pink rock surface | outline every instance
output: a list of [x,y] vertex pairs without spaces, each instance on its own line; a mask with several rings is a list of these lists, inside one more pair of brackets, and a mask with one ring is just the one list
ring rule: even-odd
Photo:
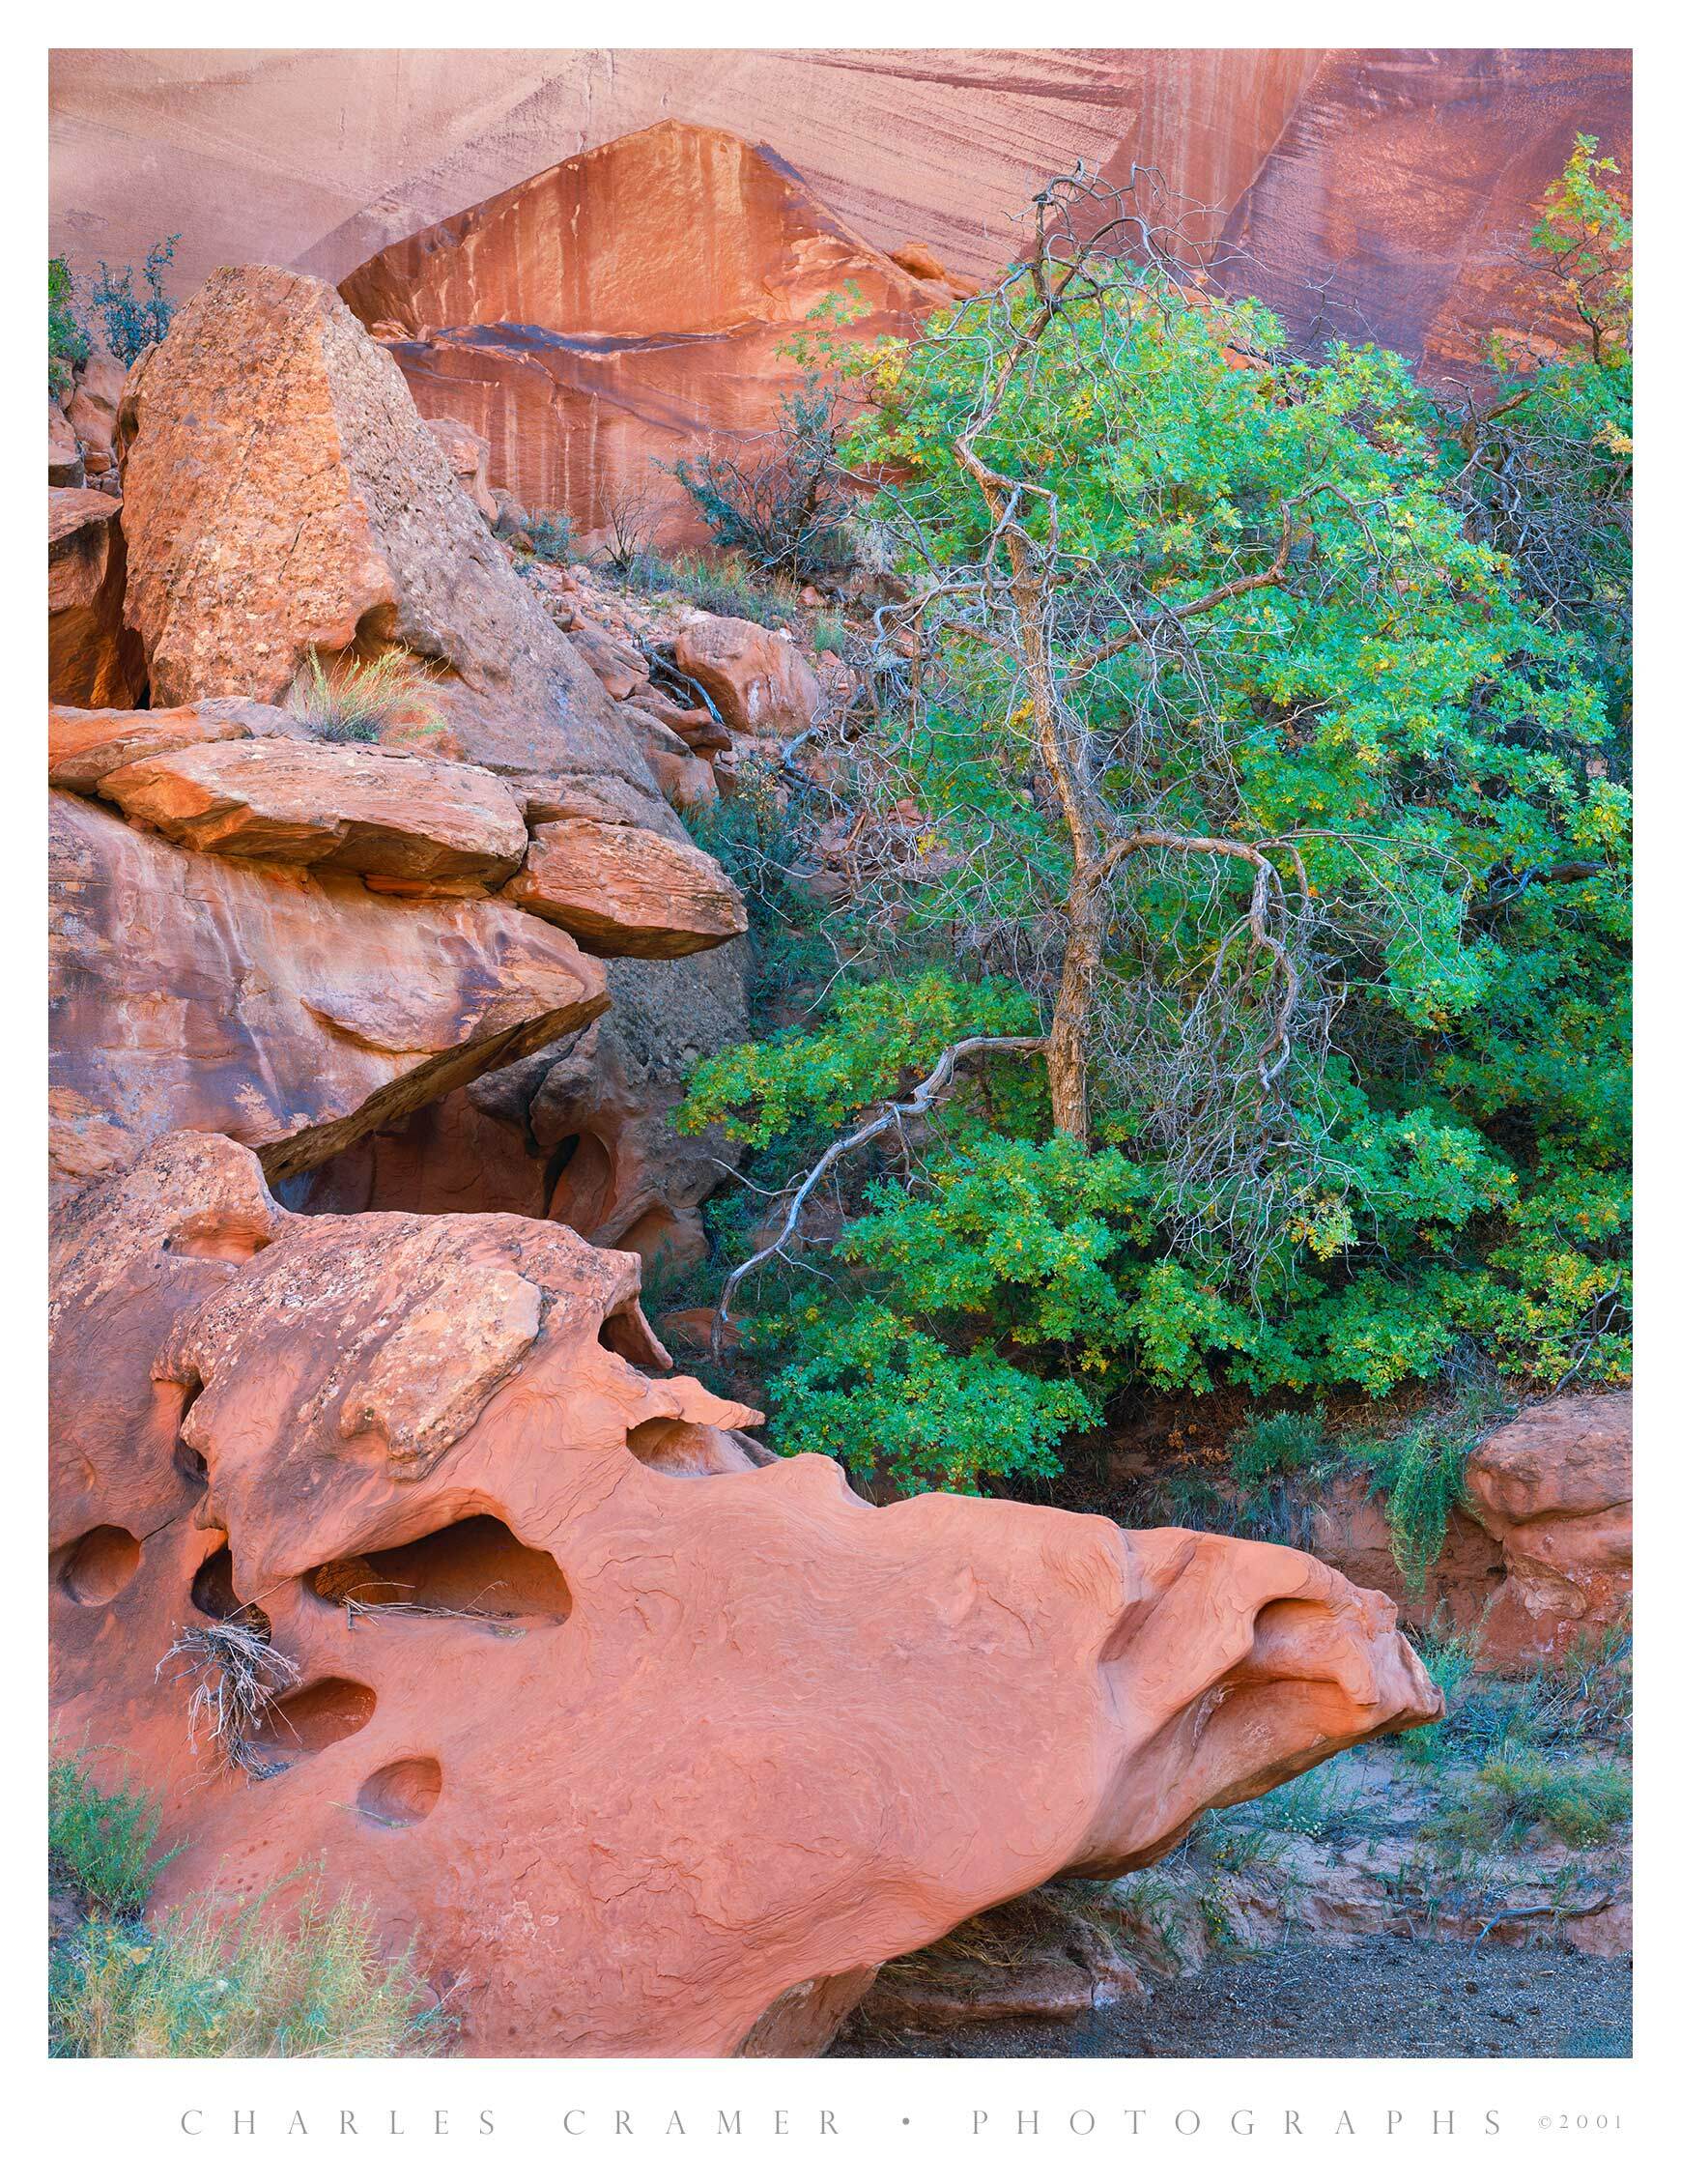
[[[1207,1806],[1255,1795],[1360,1737],[1431,1717],[1440,1703],[1381,1600],[1292,1550],[1175,1532],[1125,1534],[1097,1517],[934,1494],[875,1509],[820,1455],[762,1465],[747,1432],[756,1416],[675,1375],[638,1309],[636,1260],[510,1216],[297,1218],[264,1206],[256,1160],[228,1150],[209,1161],[193,1235],[233,1268],[204,1294],[151,1306],[108,1368],[176,1406],[184,1461],[164,1434],[86,1455],[92,1475],[54,1531],[54,1657],[60,1735],[116,1745],[165,1796],[165,1827],[190,1839],[162,1876],[162,1900],[277,1887],[283,1910],[305,1857],[373,1901],[384,1939],[408,1940],[465,2015],[464,2047],[475,2054],[716,2055],[813,2049],[884,1961],[1056,1873],[1118,1873],[1161,1855]],[[275,1772],[247,1781],[185,1748],[184,1696],[152,1673],[178,1629],[250,1600],[299,1672],[263,1739]],[[100,1262],[108,1289],[145,1288],[160,1232],[185,1233],[179,1138],[140,1184],[106,1183],[78,1202],[73,1269]],[[141,1506],[174,1511],[141,1538],[107,1512]],[[149,1192],[169,1200],[165,1216],[136,1219]]]

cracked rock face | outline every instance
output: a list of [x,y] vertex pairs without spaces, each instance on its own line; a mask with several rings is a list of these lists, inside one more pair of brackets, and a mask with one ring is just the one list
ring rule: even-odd
[[383,901],[356,874],[269,869],[235,857],[204,856],[134,828],[100,807],[58,790],[51,795],[52,1156],[55,1174],[68,1187],[119,1166],[153,1137],[183,1127],[224,1133],[259,1149],[271,1181],[315,1166],[361,1136],[588,1021],[608,1005],[601,972],[565,934],[497,900]]
[[[175,1136],[76,1202],[61,1253],[59,1429],[81,1437],[61,1467],[51,1571],[60,1733],[117,1745],[165,1793],[167,1828],[189,1839],[163,1878],[164,1897],[296,1890],[300,1860],[368,1896],[392,1945],[413,1939],[430,1976],[456,1989],[469,2053],[650,2055],[812,2052],[887,1959],[1058,1873],[1116,1873],[1158,1857],[1207,1806],[1255,1795],[1359,1738],[1432,1717],[1440,1705],[1383,1601],[1293,1550],[1176,1532],[1125,1534],[1097,1517],[935,1494],[875,1509],[819,1454],[770,1461],[748,1434],[757,1416],[677,1375],[640,1313],[636,1258],[516,1216],[290,1216],[269,1199],[254,1155],[222,1139]],[[249,1780],[186,1748],[184,1699],[153,1671],[182,1625],[247,1603],[299,1672],[259,1740],[267,1774]],[[100,1405],[77,1400],[97,1349]]]

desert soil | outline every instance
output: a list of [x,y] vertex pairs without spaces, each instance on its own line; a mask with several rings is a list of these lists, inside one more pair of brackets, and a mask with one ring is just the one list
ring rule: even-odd
[[1210,1963],[1194,1975],[1161,1983],[1151,2000],[1126,2000],[1068,2023],[1006,2019],[920,2036],[876,2030],[863,2010],[846,2025],[830,2053],[836,2055],[1269,2057],[1624,2056],[1632,2053],[1632,1960],[1596,1958],[1561,1949],[1515,1950],[1374,1937],[1335,1946],[1292,1941],[1240,1960]]

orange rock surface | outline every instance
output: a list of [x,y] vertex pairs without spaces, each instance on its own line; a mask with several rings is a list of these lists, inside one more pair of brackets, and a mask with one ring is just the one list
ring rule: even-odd
[[398,903],[370,893],[356,875],[277,870],[183,848],[77,797],[53,792],[50,845],[53,1152],[55,1173],[73,1183],[128,1160],[153,1135],[185,1128],[223,1132],[260,1149],[271,1178],[306,1169],[376,1128],[589,1020],[608,1004],[599,972],[565,935],[498,900]]
[[594,954],[657,959],[681,958],[747,932],[747,913],[740,895],[716,861],[691,844],[667,842],[639,828],[604,824],[588,819],[565,818],[536,825],[525,864],[502,892],[521,907],[564,928]]
[[516,870],[527,852],[527,835],[520,806],[505,785],[485,770],[420,756],[278,738],[214,742],[145,756],[103,776],[99,792],[126,814],[190,848],[262,862],[431,881],[471,881],[494,887]]
[[490,442],[490,477],[531,507],[563,506],[585,532],[603,529],[629,500],[645,503],[645,528],[669,543],[697,542],[707,535],[677,487],[656,472],[708,434],[756,434],[768,428],[800,369],[777,352],[828,297],[854,290],[861,315],[849,330],[858,338],[914,329],[919,314],[951,300],[949,291],[914,277],[848,228],[780,157],[732,134],[671,119],[564,161],[378,254],[339,283],[359,319],[390,343],[425,415],[463,420]]
[[[140,261],[158,235],[185,230],[177,260],[184,293],[222,263],[261,256],[338,280],[386,247],[511,189],[563,160],[672,117],[774,148],[848,227],[884,254],[917,241],[962,279],[987,278],[1011,255],[1017,216],[1033,187],[1077,158],[1121,179],[1136,160],[1161,169],[1179,191],[1214,211],[1203,225],[1254,251],[1257,282],[1305,328],[1318,308],[1315,285],[1328,275],[1340,311],[1410,353],[1456,365],[1469,337],[1499,322],[1512,244],[1528,230],[1539,187],[1561,168],[1580,127],[1629,167],[1632,63],[1627,48],[843,48],[711,50],[600,47],[584,50],[286,49],[266,51],[69,49],[51,55],[51,244],[89,271],[96,256]],[[625,331],[602,320],[578,331]]]
[[143,758],[257,734],[298,733],[298,723],[282,710],[241,700],[213,700],[199,705],[158,709],[83,708],[51,703],[48,709],[48,779],[51,787],[94,794],[105,776]]
[[139,640],[124,624],[126,558],[118,499],[91,489],[64,487],[48,491],[48,689],[52,701],[79,707],[125,707],[133,705],[145,688],[146,666]]
[[[574,2055],[804,2052],[819,2046],[881,1963],[1057,1873],[1115,1874],[1162,1855],[1207,1806],[1255,1795],[1358,1738],[1433,1717],[1440,1704],[1382,1601],[1294,1550],[1173,1532],[1126,1534],[1098,1518],[935,1494],[872,1509],[821,1455],[763,1464],[750,1413],[675,1375],[638,1309],[636,1259],[588,1248],[563,1227],[502,1216],[291,1217],[267,1201],[255,1156],[178,1136],[69,1209],[57,1339],[73,1388],[97,1326],[100,1401],[54,1514],[51,1562],[59,1734],[117,1747],[165,1796],[165,1828],[188,1841],[161,1877],[160,1899],[296,1892],[302,1861],[370,1897],[386,1941],[407,1940],[463,2018],[467,2053]],[[153,1672],[179,1630],[248,1603],[297,1672],[255,1741],[255,1777],[186,1747],[185,1693]]]
[[127,618],[144,642],[156,704],[238,695],[278,702],[311,650],[330,658],[404,645],[432,668],[425,700],[445,721],[458,755],[499,772],[609,778],[641,807],[641,823],[673,836],[680,830],[595,679],[519,579],[419,417],[396,369],[324,283],[271,267],[223,267],[182,309],[168,334],[128,375],[119,423],[128,548]]
[[729,730],[744,735],[793,735],[810,727],[822,697],[821,685],[804,655],[788,638],[734,618],[699,614],[684,624],[672,648],[675,665],[708,693]]

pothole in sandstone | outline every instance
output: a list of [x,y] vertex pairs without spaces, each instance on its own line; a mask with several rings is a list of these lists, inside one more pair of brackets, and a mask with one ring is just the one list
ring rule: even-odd
[[372,1687],[349,1679],[331,1677],[321,1679],[276,1699],[270,1709],[259,1746],[264,1758],[285,1764],[324,1750],[356,1733],[373,1717],[378,1699]]
[[60,1591],[79,1605],[101,1605],[113,1599],[129,1582],[139,1566],[141,1542],[125,1529],[113,1526],[98,1526],[56,1553],[53,1559],[53,1574]]
[[626,1438],[630,1450],[647,1469],[669,1477],[693,1479],[752,1471],[759,1468],[741,1438],[727,1430],[670,1418],[647,1421],[629,1429]]
[[387,1827],[410,1826],[425,1819],[435,1807],[442,1786],[442,1772],[439,1762],[433,1757],[409,1757],[394,1762],[376,1771],[363,1783],[356,1799],[357,1809],[364,1817]]
[[363,1617],[414,1615],[474,1621],[511,1631],[562,1624],[573,1609],[571,1591],[552,1554],[524,1544],[499,1518],[478,1514],[399,1545],[325,1564],[310,1573],[308,1584],[317,1596],[344,1606],[353,1623]]
[[225,1543],[202,1564],[192,1579],[190,1594],[192,1606],[212,1622],[241,1621],[267,1642],[272,1639],[272,1624],[261,1607],[242,1602],[235,1588],[231,1551]]

